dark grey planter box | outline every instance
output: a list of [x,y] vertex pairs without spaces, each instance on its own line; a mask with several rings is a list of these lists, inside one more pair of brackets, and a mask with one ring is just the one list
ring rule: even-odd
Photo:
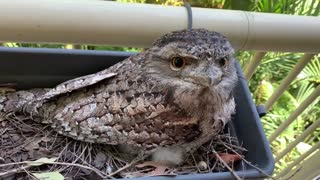
[[[9,83],[18,83],[18,89],[25,89],[41,87],[52,87],[63,81],[99,71],[116,63],[131,55],[132,53],[121,52],[101,51],[68,50],[58,49],[47,49],[25,48],[8,48],[0,47],[0,84]],[[245,155],[245,158],[268,174],[272,174],[274,167],[274,160],[257,112],[256,107],[253,102],[245,79],[237,62],[237,69],[239,78],[239,82],[235,92],[236,104],[236,113],[232,121],[231,126],[234,130],[235,135],[239,141],[248,151]],[[173,177],[147,177],[139,179],[154,179],[158,180],[179,179],[195,180],[196,179],[208,180],[217,179],[235,179],[229,172],[221,172],[217,173],[213,173],[190,175],[181,175]],[[241,167],[235,172],[241,177],[247,179],[259,179],[266,176],[252,167],[246,165],[245,167]]]

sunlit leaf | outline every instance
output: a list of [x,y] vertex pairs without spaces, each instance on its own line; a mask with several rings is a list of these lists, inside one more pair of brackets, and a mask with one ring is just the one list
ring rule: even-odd
[[64,180],[64,176],[58,172],[45,172],[43,173],[32,173],[32,175],[41,180]]
[[55,158],[49,158],[43,157],[45,158],[41,158],[35,161],[27,161],[27,164],[31,166],[39,166],[45,164],[49,164],[54,162],[59,158],[53,157]]
[[301,142],[296,146],[298,151],[302,154],[308,151],[308,150],[312,148],[312,146],[306,143],[302,142]]

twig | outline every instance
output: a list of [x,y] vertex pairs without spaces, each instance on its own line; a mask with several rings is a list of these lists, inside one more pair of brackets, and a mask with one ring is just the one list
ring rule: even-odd
[[7,113],[8,112],[0,112],[0,122],[3,121],[9,121],[8,117],[9,119],[10,117],[13,113],[11,112]]
[[[54,147],[53,146],[57,143],[55,143],[57,139],[58,135],[58,133],[54,133],[55,136],[53,141],[50,146],[49,149],[53,149]],[[69,143],[68,141],[67,143]]]
[[[20,145],[12,150],[11,150],[10,154],[12,155],[16,153],[33,141],[34,141],[34,139],[42,133],[44,129],[45,129],[49,126],[46,126],[44,127],[37,132],[31,139],[26,140],[26,142],[24,144]],[[12,124],[15,126],[16,126],[13,122]],[[22,129],[18,127],[16,127],[19,129]]]
[[[77,159],[83,161],[81,162],[87,165],[85,166],[92,167],[90,168],[97,170],[94,172],[98,171],[99,171],[99,170],[90,164],[85,160],[80,157],[81,158]],[[103,173],[104,175],[110,178],[115,179],[109,175],[105,173]],[[73,154],[71,155],[77,156],[77,155],[71,152]]]
[[272,180],[276,180],[276,179],[268,174],[258,167],[254,165],[250,162],[248,161],[244,158],[237,152],[231,148],[229,146],[225,145],[226,148],[230,150],[236,154],[241,157],[241,158],[244,162],[257,170],[261,173],[265,175],[269,178],[274,179]]
[[197,163],[193,154],[191,154],[193,160],[195,165],[197,168],[198,172],[202,172],[201,171],[198,165],[197,164]]
[[87,148],[87,146],[85,146],[80,154],[76,156],[76,157],[75,161],[74,159],[72,163],[76,163],[81,157],[85,152]]
[[224,165],[230,172],[237,180],[241,180],[241,179],[228,165],[219,155],[214,149],[212,151],[219,160],[219,161],[223,163]]
[[9,120],[11,121],[15,121],[15,120],[19,122],[23,125],[27,126],[27,127],[35,130],[39,130],[38,129],[28,124],[27,124],[24,122],[22,121],[29,120],[30,120],[30,117],[23,117],[23,119],[20,115],[20,117],[13,113]]
[[[79,164],[72,163],[60,162],[47,162],[43,164],[59,165],[72,166],[75,166],[81,168],[87,169],[93,171],[102,178],[105,178],[111,176],[109,175],[108,175],[100,171],[95,169],[96,168],[93,168]],[[29,161],[24,161],[20,162],[4,164],[0,165],[0,167],[4,167],[12,165],[27,164],[31,162]],[[23,167],[26,168],[26,167],[27,166]],[[23,170],[22,168],[21,170]]]
[[126,169],[130,168],[131,166],[141,160],[138,158],[137,158],[133,160],[129,163],[113,172],[109,174],[109,176],[113,176]]
[[[249,151],[247,149],[231,144],[227,144],[230,146],[238,149],[242,151]],[[216,142],[214,143],[224,145],[227,143],[223,142],[222,143],[222,139],[221,142]]]
[[23,166],[18,168],[12,169],[11,170],[1,173],[0,172],[0,176],[1,178],[5,178],[5,177],[15,173],[17,173],[31,167],[32,166]]
[[5,128],[0,134],[1,137],[8,129],[9,128]]
[[[81,157],[85,152],[85,151],[87,147],[86,145],[85,148],[83,150],[80,155],[76,156],[76,159],[72,161],[72,164],[75,164]],[[66,169],[67,167],[63,168],[62,167],[62,171]]]
[[131,167],[134,163],[137,163],[134,161],[131,162],[122,167],[118,169],[114,172],[110,173],[109,176],[113,176],[126,169]]
[[210,172],[212,172],[216,166],[218,162],[218,161],[217,159],[211,168],[210,167]]
[[4,164],[0,164],[0,168],[9,166],[13,165],[17,165],[29,163],[25,161],[21,162],[17,162]]
[[[92,150],[92,146],[90,144],[88,148],[88,154],[87,156],[89,159],[90,164],[92,161],[92,155],[91,154]],[[88,144],[85,145],[88,146]]]

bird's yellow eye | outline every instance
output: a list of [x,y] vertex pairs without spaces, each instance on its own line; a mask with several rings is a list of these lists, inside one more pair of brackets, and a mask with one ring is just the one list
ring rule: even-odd
[[170,65],[171,69],[176,70],[181,70],[185,65],[185,59],[184,59],[180,57],[174,57],[172,58],[171,59],[171,63]]
[[221,67],[225,68],[227,66],[228,62],[226,58],[221,58],[221,60],[220,58],[218,62]]

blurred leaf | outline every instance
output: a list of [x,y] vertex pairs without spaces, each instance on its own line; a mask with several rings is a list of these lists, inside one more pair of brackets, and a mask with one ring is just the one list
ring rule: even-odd
[[54,162],[59,158],[53,157],[55,158],[50,158],[50,159],[45,157],[43,158],[41,158],[35,161],[27,161],[27,164],[31,166],[40,166],[44,164],[49,164]]
[[296,146],[298,151],[302,154],[303,154],[308,151],[308,150],[312,148],[312,146],[306,143],[302,142],[301,142]]
[[43,173],[31,173],[32,175],[41,180],[64,180],[64,176],[58,172],[45,172]]
[[225,7],[229,9],[238,10],[242,10],[246,11],[250,10],[250,5],[252,4],[251,0],[226,0],[225,3]]
[[260,84],[254,93],[255,101],[256,104],[258,105],[263,104],[267,101],[274,91],[272,84],[270,82],[263,80],[262,80]]

